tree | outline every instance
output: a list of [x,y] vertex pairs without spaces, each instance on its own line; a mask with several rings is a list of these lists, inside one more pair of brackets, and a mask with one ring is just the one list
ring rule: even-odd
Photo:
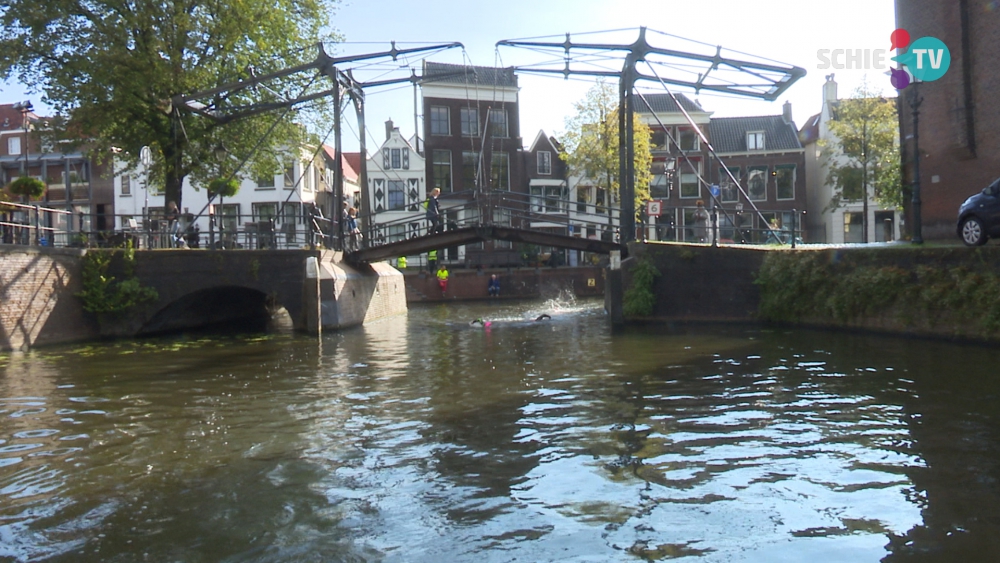
[[[564,152],[559,156],[567,162],[570,173],[596,181],[617,198],[620,189],[618,93],[613,86],[602,80],[589,90],[584,99],[575,103],[576,114],[567,119],[567,130],[564,135]],[[650,128],[634,115],[635,208],[638,215],[650,198],[651,166],[652,160],[650,144]]]
[[895,100],[880,97],[881,92],[871,90],[866,81],[853,94],[851,98],[841,100],[837,103],[829,127],[836,140],[824,149],[831,158],[827,183],[834,188],[834,195],[828,207],[832,209],[840,206],[846,201],[862,200],[864,204],[864,239],[867,243],[868,221],[868,194],[872,195],[878,204],[887,208],[901,207],[903,203],[903,192],[899,146],[898,120]]
[[[268,175],[282,167],[280,148],[299,145],[305,131],[276,112],[222,125],[171,107],[171,97],[201,91],[250,76],[288,67],[315,57],[313,45],[327,26],[327,16],[336,0],[160,0],[70,0],[40,4],[27,0],[8,0],[0,11],[0,79],[15,79],[43,94],[46,101],[69,122],[52,128],[71,140],[85,138],[88,148],[100,159],[113,153],[131,167],[137,164],[141,146],[150,145],[154,156],[150,182],[163,186],[166,201],[182,202],[181,185],[188,174],[198,182],[232,172],[240,158],[250,158],[249,174]],[[231,97],[226,103],[237,104],[279,97],[282,86],[244,90]],[[234,157],[222,163],[216,162],[212,150],[223,142]],[[285,85],[293,94],[295,85],[287,81]]]

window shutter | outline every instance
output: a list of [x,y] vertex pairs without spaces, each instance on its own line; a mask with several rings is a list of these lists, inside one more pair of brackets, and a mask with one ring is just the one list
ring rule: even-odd
[[383,150],[383,170],[387,170],[390,169],[390,149],[387,148]]
[[408,170],[409,168],[409,150],[403,148],[402,153],[402,168]]

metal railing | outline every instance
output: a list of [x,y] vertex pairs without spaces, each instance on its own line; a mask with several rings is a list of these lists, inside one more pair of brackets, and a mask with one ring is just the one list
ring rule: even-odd
[[[266,218],[210,215],[206,231],[188,215],[173,223],[160,216],[143,217],[75,212],[35,205],[5,202],[0,209],[0,244],[91,247],[122,246],[128,241],[139,249],[187,248],[232,249],[293,249],[322,247],[348,251],[371,247],[429,234],[431,228],[422,203],[387,211],[402,215],[386,222],[386,211],[359,217],[359,223],[366,226],[360,237],[353,237],[344,229],[345,221],[310,214]],[[502,191],[485,193],[469,191],[448,194],[441,196],[442,230],[481,226],[495,226],[544,231],[612,242],[618,240],[618,210],[614,207],[553,197]],[[637,240],[696,242],[714,244],[787,244],[793,246],[802,243],[803,212],[793,209],[763,209],[747,212],[734,208],[707,209],[710,218],[702,225],[694,220],[696,206],[667,207],[656,219],[644,218],[637,227]]]
[[[288,249],[332,247],[332,221],[318,216],[276,218],[240,217],[209,217],[208,230],[202,230],[198,223],[182,216],[181,220],[169,221],[159,215],[146,218],[123,214],[76,213],[41,206],[4,202],[0,208],[0,244],[34,245],[56,247],[120,247],[129,242],[137,249],[191,248],[198,249]],[[102,224],[107,228],[92,228]]]

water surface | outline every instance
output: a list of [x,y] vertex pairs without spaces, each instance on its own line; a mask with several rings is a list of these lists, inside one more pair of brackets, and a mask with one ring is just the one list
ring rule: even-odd
[[[317,338],[295,335],[185,336],[45,349],[0,356],[0,561],[231,562],[645,561],[766,562],[991,561],[1000,559],[999,352],[987,348],[839,333],[736,327],[646,327],[613,334],[598,302],[549,301],[510,305],[493,303],[413,307],[408,315]],[[492,321],[488,328],[468,326],[478,316]]]

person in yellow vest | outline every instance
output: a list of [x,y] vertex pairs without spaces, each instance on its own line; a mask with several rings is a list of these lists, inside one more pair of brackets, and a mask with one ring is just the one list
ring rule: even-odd
[[428,270],[431,272],[435,272],[437,267],[437,250],[432,250],[428,252]]
[[443,263],[438,269],[436,274],[439,286],[444,297],[447,290],[448,280],[450,274]]
[[405,256],[400,256],[397,260],[397,268],[400,270],[404,270],[407,266],[407,260]]

